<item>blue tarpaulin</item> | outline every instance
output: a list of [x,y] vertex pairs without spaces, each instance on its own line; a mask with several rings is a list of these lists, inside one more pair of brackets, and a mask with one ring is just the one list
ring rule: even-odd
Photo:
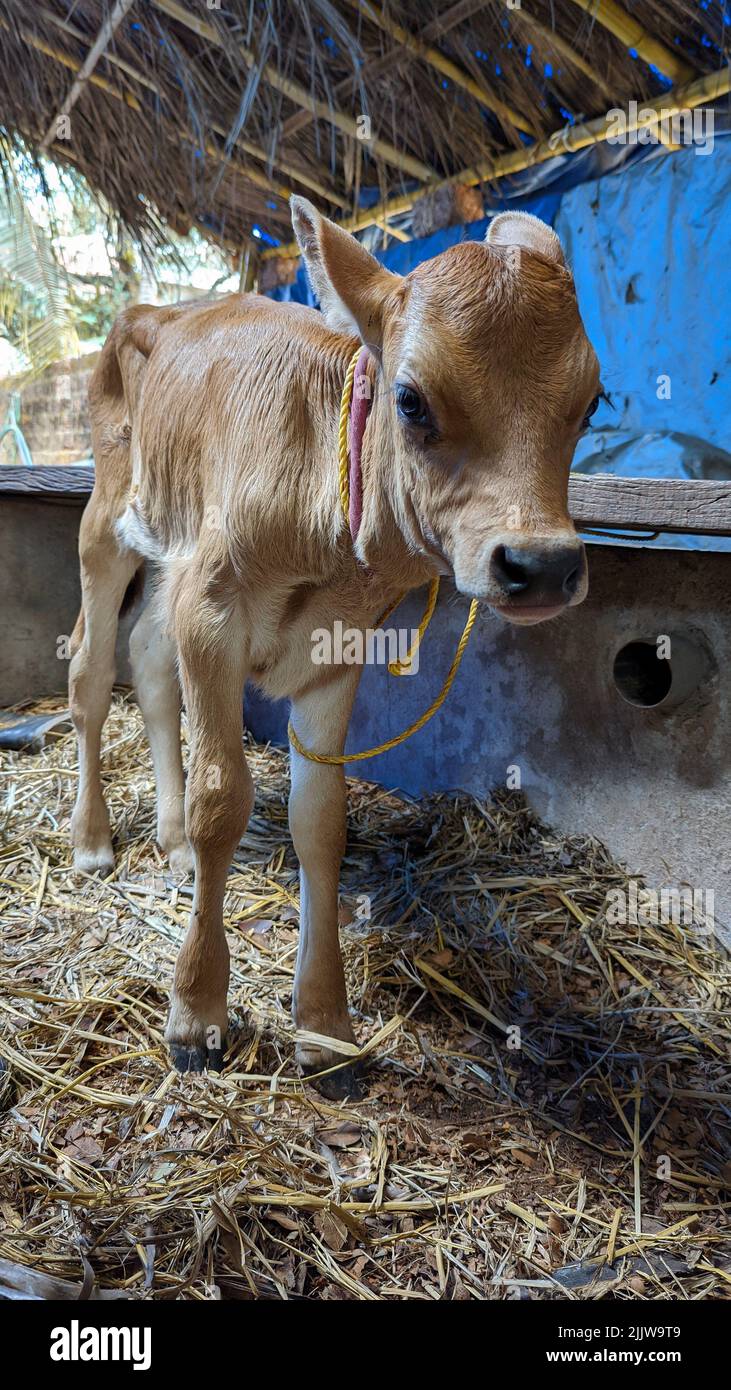
[[555,224],[573,270],[583,318],[602,365],[603,384],[613,397],[615,412],[597,414],[596,423],[634,431],[675,431],[700,438],[722,449],[731,450],[731,275],[729,271],[729,246],[731,239],[731,139],[718,140],[711,155],[699,156],[691,147],[575,188],[563,196]]

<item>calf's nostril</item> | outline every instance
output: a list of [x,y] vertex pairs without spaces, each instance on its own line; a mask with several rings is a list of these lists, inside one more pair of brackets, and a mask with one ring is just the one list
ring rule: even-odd
[[496,546],[491,559],[491,576],[507,599],[521,599],[525,604],[531,599],[545,606],[569,602],[577,592],[582,579],[584,564],[582,553],[574,545],[534,544],[530,546]]
[[528,568],[523,559],[513,549],[501,545],[497,547],[494,553],[492,565],[496,576],[505,592],[509,594],[515,594],[526,591],[531,581],[531,576]]
[[566,594],[570,596],[574,595],[578,586],[580,567],[577,563],[566,576],[563,582],[563,589]]

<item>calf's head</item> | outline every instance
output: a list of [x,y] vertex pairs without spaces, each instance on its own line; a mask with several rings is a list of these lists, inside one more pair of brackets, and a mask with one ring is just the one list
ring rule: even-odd
[[463,242],[401,277],[385,270],[355,239],[320,215],[306,199],[292,199],[294,228],[326,320],[334,329],[359,335],[378,363],[379,383],[373,408],[375,432],[389,463],[381,482],[407,545],[454,579],[461,592],[481,598],[507,620],[534,624],[582,601],[587,589],[585,554],[567,511],[568,475],[576,443],[595,407],[600,389],[597,359],[582,325],[573,284],[558,238],[547,225],[523,213],[504,213],[492,220],[485,243]]

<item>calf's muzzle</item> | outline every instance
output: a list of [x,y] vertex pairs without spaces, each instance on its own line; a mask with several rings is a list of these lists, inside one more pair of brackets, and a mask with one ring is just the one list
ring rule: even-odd
[[518,621],[537,621],[554,615],[570,604],[581,602],[586,590],[586,563],[584,547],[578,539],[571,541],[542,540],[535,537],[528,542],[510,544],[498,543],[493,547],[489,560],[489,584],[491,605],[504,615]]

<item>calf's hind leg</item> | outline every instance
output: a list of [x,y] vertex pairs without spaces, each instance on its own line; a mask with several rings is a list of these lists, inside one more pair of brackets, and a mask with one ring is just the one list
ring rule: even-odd
[[226,877],[234,851],[247,824],[253,803],[253,784],[243,753],[242,702],[246,674],[245,633],[234,598],[192,573],[183,583],[176,600],[176,629],[190,737],[190,753],[186,794],[186,827],[195,862],[194,898],[188,930],[177,960],[166,1037],[177,1070],[221,1069],[228,1022],[227,1003],[229,956],[223,921],[223,903]]
[[[301,756],[292,746],[289,821],[295,851],[300,863],[300,932],[293,997],[293,1017],[298,1029],[350,1043],[355,1041],[348,1010],[345,980],[339,942],[338,905],[339,872],[346,839],[346,787],[343,767],[315,763]],[[345,668],[327,682],[292,700],[292,725],[302,745],[318,753],[339,755],[343,750],[359,675],[359,668]],[[305,1072],[319,1071],[344,1062],[344,1053],[305,1041],[297,1043],[296,1059]],[[316,1083],[326,1096],[337,1099],[358,1094],[358,1082],[352,1066],[342,1066]]]
[[100,767],[101,733],[109,708],[115,673],[115,649],[119,611],[128,585],[141,563],[140,557],[131,551],[121,549],[111,527],[95,506],[93,496],[82,518],[80,541],[82,608],[72,639],[72,657],[69,673],[69,698],[73,722],[77,733],[79,757],[79,778],[76,802],[71,822],[71,834],[75,867],[85,872],[110,871],[114,864],[109,817],[102,790]]
[[177,675],[175,643],[162,593],[153,593],[144,607],[130,635],[130,658],[136,694],[144,719],[153,759],[157,793],[157,840],[166,855],[174,872],[186,872],[193,868],[192,853],[186,837],[184,804],[185,790],[180,737],[180,689]]

